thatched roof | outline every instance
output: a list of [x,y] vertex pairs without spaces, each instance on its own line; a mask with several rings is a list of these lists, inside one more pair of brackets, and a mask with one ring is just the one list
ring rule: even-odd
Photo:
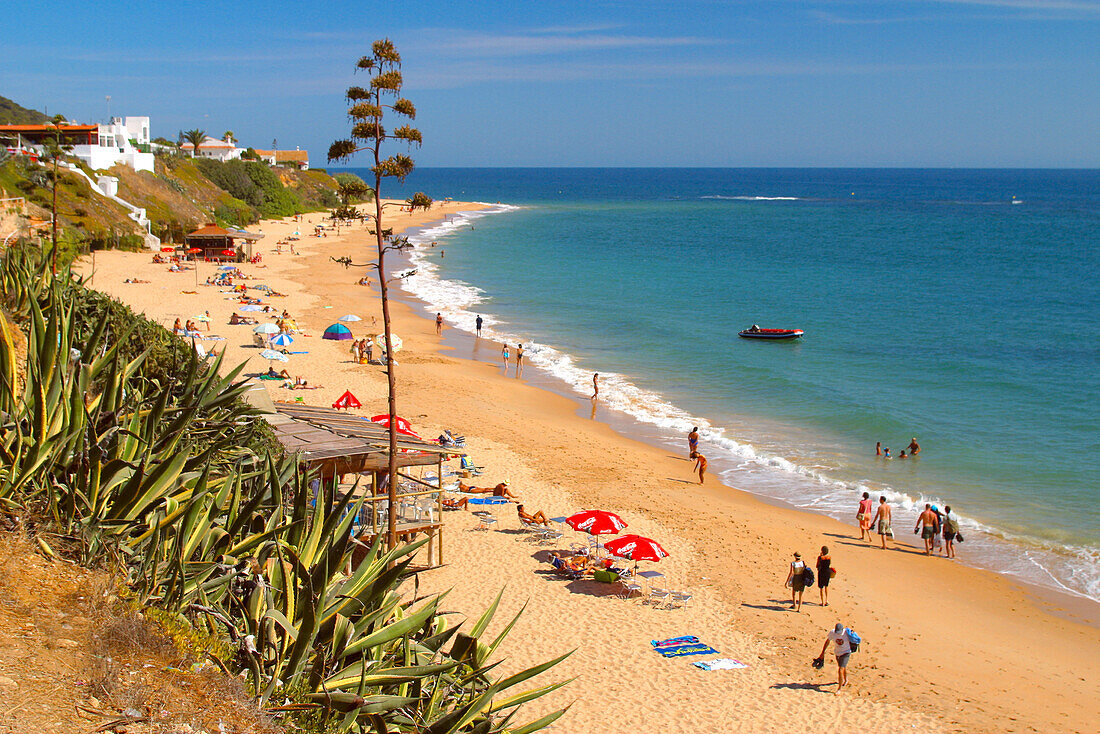
[[[273,427],[277,437],[289,454],[298,454],[302,462],[326,466],[338,473],[369,471],[382,471],[388,468],[388,430],[363,418],[329,408],[291,403],[275,403],[275,413],[263,416]],[[441,456],[451,452],[435,444],[399,434],[397,463],[398,467],[435,465]]]

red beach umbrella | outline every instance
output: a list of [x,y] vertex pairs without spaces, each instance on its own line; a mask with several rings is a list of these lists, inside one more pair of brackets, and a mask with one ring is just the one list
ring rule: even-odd
[[169,247],[165,246],[160,248],[161,253],[167,253],[174,252],[176,248],[172,247]]
[[224,256],[232,256],[236,254],[236,251],[227,249],[220,252]]
[[361,408],[361,404],[353,394],[348,390],[343,393],[331,406],[335,409]]
[[[395,422],[397,432],[406,435],[419,439],[422,437],[412,430],[411,425],[407,420],[397,415]],[[381,414],[370,418],[370,422],[389,428],[389,414]]]
[[202,248],[192,247],[194,248],[189,248],[187,251],[188,254],[200,254],[204,251]]
[[661,545],[652,539],[633,534],[629,534],[610,540],[604,544],[604,548],[613,555],[635,561],[657,561],[669,555]]
[[566,522],[575,530],[586,532],[593,535],[608,534],[614,534],[619,532],[628,525],[619,516],[614,513],[596,510],[591,510],[577,513],[567,518]]

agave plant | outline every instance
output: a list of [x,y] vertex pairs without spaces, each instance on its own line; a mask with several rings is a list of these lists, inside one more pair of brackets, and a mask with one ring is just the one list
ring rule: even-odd
[[253,411],[241,400],[240,367],[222,373],[220,361],[206,368],[183,343],[63,274],[54,279],[40,256],[14,249],[0,262],[0,298],[26,331],[27,357],[19,364],[12,326],[0,321],[0,511],[27,513],[34,522],[70,539],[84,562],[113,561],[139,600],[226,636],[238,653],[223,666],[246,675],[260,703],[283,710],[287,691],[305,692],[303,706],[322,712],[331,731],[531,733],[559,718],[561,710],[522,725],[513,724],[520,706],[565,684],[555,683],[517,692],[517,688],[556,664],[560,658],[496,679],[492,657],[516,619],[491,641],[481,641],[499,605],[499,597],[465,634],[439,608],[444,597],[410,598],[409,566],[420,542],[383,552],[378,540],[368,549],[353,535],[363,502],[348,492],[331,507],[313,501],[307,477],[295,459],[264,453]]

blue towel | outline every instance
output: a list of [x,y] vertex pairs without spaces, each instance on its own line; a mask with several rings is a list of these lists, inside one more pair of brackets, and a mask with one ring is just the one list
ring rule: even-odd
[[488,497],[483,498],[471,498],[468,500],[469,504],[486,505],[496,505],[507,504],[510,502],[506,498]]
[[701,655],[718,654],[717,650],[703,643],[693,643],[669,647],[654,648],[656,652],[667,658],[684,656]]

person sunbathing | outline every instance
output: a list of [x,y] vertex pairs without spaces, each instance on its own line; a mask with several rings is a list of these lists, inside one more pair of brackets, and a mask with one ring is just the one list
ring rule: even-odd
[[278,372],[273,369],[270,365],[267,371],[267,376],[271,378],[276,378],[291,379],[289,373],[284,369]]
[[455,509],[468,510],[468,506],[469,498],[464,497],[459,499],[443,498],[441,501],[443,507],[449,509]]
[[507,482],[502,482],[494,487],[478,487],[470,485],[465,485],[460,479],[459,484],[459,491],[476,494],[487,494],[492,493],[494,497],[501,497],[509,499],[518,499],[518,497],[509,490]]
[[582,575],[590,573],[587,559],[582,557],[569,557],[562,553],[556,552],[551,552],[550,557],[550,564],[557,570],[561,572],[567,572],[578,575]]
[[295,383],[291,389],[318,389],[324,386],[314,385],[309,385],[307,381],[303,378],[299,377],[295,377]]
[[538,511],[533,515],[526,512],[523,504],[518,504],[516,509],[519,518],[524,522],[528,524],[540,524],[548,527],[550,521],[546,517],[542,511]]

